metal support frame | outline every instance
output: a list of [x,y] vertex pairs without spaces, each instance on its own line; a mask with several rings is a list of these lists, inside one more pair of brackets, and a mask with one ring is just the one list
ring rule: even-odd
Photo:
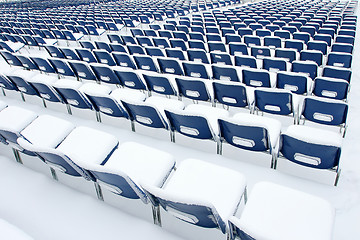
[[96,191],[97,197],[100,201],[104,201],[104,196],[103,198],[102,190],[98,182],[94,182],[94,186]]
[[160,205],[156,206],[152,205],[152,211],[154,224],[160,227],[162,226],[161,220],[160,209]]

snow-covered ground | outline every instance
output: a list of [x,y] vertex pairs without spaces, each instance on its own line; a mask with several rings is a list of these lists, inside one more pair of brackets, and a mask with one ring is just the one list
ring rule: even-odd
[[[125,239],[148,239],[169,240],[184,239],[174,235],[182,231],[170,233],[148,221],[137,218],[96,199],[95,195],[89,196],[53,180],[47,176],[27,168],[15,162],[14,158],[0,157],[0,187],[1,191],[0,210],[0,218],[19,228],[35,239],[39,240],[58,239],[112,239],[116,238]],[[360,213],[360,163],[358,157],[360,142],[360,128],[358,121],[360,117],[360,71],[357,67],[360,63],[359,50],[355,47],[353,63],[353,72],[349,100],[348,131],[343,143],[341,161],[342,172],[338,186],[334,187],[330,182],[326,184],[313,180],[291,175],[285,171],[275,171],[267,167],[251,164],[251,159],[242,161],[196,150],[166,141],[157,140],[150,137],[131,132],[130,127],[126,130],[112,127],[89,120],[82,119],[9,98],[0,96],[0,100],[4,101],[9,105],[17,105],[31,110],[39,114],[50,114],[70,121],[79,126],[88,126],[114,134],[121,142],[133,141],[171,153],[178,163],[188,158],[196,158],[227,167],[243,173],[248,181],[249,196],[254,184],[261,181],[270,181],[315,195],[327,200],[336,208],[336,216],[333,240],[345,240],[360,239],[359,217]],[[0,225],[0,239],[14,239],[2,235],[1,227],[5,225]],[[359,44],[359,33],[357,33],[355,46]],[[0,67],[6,64],[1,60]]]

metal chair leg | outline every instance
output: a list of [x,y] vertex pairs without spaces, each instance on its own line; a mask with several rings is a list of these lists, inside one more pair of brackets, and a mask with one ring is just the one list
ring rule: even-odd
[[97,197],[100,201],[104,201],[104,199],[101,188],[98,182],[94,182],[95,189],[96,191]]
[[157,206],[152,205],[152,211],[154,224],[161,227],[162,226],[161,222],[160,207],[159,205]]

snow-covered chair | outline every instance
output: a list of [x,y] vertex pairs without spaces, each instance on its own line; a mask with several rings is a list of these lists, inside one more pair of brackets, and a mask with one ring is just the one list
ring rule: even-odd
[[[320,174],[319,170],[323,169],[325,170],[329,170],[336,173],[335,181],[334,185],[336,186],[340,175],[341,170],[339,164],[341,151],[342,139],[341,135],[334,132],[301,125],[293,125],[288,127],[286,131],[280,135],[280,147],[278,160],[285,158],[286,162],[292,162],[292,168],[297,168],[296,174],[301,173],[301,168],[293,165],[301,165],[310,168],[316,169],[319,171],[314,171],[315,174]],[[306,171],[303,175],[310,173],[310,170],[302,169]]]
[[[143,182],[141,184],[148,196],[154,206],[161,206],[164,211],[161,211],[161,221],[162,227],[168,230],[173,231],[187,239],[220,239],[224,238],[224,234],[228,232],[228,219],[236,213],[238,206],[243,198],[246,203],[246,181],[244,176],[240,173],[220,166],[195,159],[186,159],[179,165],[174,173],[169,178],[166,182],[163,188],[155,187]],[[212,231],[210,228],[221,229],[221,232],[217,230]],[[203,228],[195,228],[191,225],[195,225]],[[174,215],[177,219],[173,218]]]
[[[230,116],[228,110],[197,104],[192,104],[187,106],[184,110],[165,110],[165,113],[168,119],[170,124],[171,136],[171,141],[182,144],[187,146],[199,148],[204,151],[208,151],[212,152],[216,149],[217,154],[219,150],[219,136],[218,138],[219,131],[218,122],[218,118]],[[216,148],[213,147],[214,143],[216,144]],[[197,141],[189,141],[195,139]]]
[[[48,115],[40,115],[25,128],[20,132],[20,138],[26,139],[29,143],[40,146],[50,148],[56,148],[67,136],[75,127],[72,123],[62,119]],[[21,146],[17,146],[19,154],[18,156],[22,163],[26,166],[30,168],[40,172],[45,173],[50,176],[49,167],[33,152],[23,148]]]
[[[165,181],[175,166],[174,158],[171,154],[140,144],[133,142],[125,142],[116,149],[104,165],[94,164],[82,165],[89,170],[96,179],[97,183],[101,186],[104,201],[122,209],[129,213],[154,222],[156,225],[159,208],[149,207],[149,200],[139,183],[144,182],[155,187],[162,187]],[[151,213],[152,208],[153,214]]]
[[[220,139],[220,154],[234,158],[255,160],[252,157],[246,158],[245,155],[251,152],[260,153],[266,153],[266,158],[271,155],[271,166],[273,169],[276,160],[279,144],[279,140],[281,127],[281,123],[275,119],[250,114],[242,113],[237,113],[232,117],[220,118],[218,121],[220,129],[219,133]],[[239,154],[239,149],[249,150],[247,151],[243,151]],[[259,154],[256,154],[256,159],[260,158]]]
[[263,239],[272,240],[301,240],[305,239],[310,240],[328,240],[332,239],[332,233],[334,225],[335,211],[329,202],[316,196],[269,182],[260,182],[254,186],[240,218],[234,216],[229,219],[229,222],[232,240],[238,237],[243,240]]
[[88,180],[94,183],[96,193],[99,199],[102,198],[100,188],[92,174],[82,167],[83,165],[87,166],[87,164],[103,164],[106,162],[118,145],[118,140],[113,135],[91,128],[79,126],[74,129],[59,145],[54,148],[50,147],[45,147],[38,144],[32,144],[23,138],[19,138],[18,144],[25,149],[34,152],[38,155],[52,168],[51,171],[54,179],[86,193],[94,194],[94,189],[88,184]]
[[11,157],[12,156],[11,151],[12,151],[14,155],[17,162],[21,163],[21,159],[19,157],[17,139],[20,135],[20,132],[39,116],[30,110],[14,106],[9,106],[0,111],[0,134],[2,137],[2,145],[4,144],[8,146],[2,150],[2,154],[6,156]]

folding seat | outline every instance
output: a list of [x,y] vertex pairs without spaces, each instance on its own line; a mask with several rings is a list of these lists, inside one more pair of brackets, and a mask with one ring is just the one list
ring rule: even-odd
[[352,54],[353,52],[353,45],[344,43],[333,43],[331,46],[331,51],[334,52],[340,52]]
[[186,76],[200,78],[204,79],[208,79],[210,78],[206,67],[203,63],[187,62],[183,62],[182,64],[184,71],[184,75]]
[[17,58],[21,63],[24,68],[24,69],[29,70],[39,70],[38,66],[28,57],[23,55],[18,55],[16,56]]
[[[292,34],[298,31],[298,29],[294,26],[283,26],[282,29],[283,31],[287,31],[291,33],[289,34]],[[291,37],[287,38],[287,39],[291,39],[289,38]],[[280,29],[279,31],[281,31]]]
[[113,43],[123,44],[124,43],[121,36],[120,36],[116,34],[107,34],[107,36],[110,42]]
[[168,96],[176,96],[178,95],[174,78],[172,75],[158,74],[156,74],[152,72],[142,73],[142,75],[148,89],[151,93],[155,93]]
[[269,57],[264,57],[263,60],[262,68],[267,70],[271,72],[286,71],[287,71],[289,63],[285,60],[283,58]]
[[356,33],[355,31],[351,30],[340,29],[338,32],[338,35],[346,36],[350,36],[355,37],[355,33]]
[[159,37],[170,39],[173,38],[172,32],[167,30],[159,30],[158,33]]
[[16,55],[13,54],[6,50],[0,50],[0,54],[7,63],[11,66],[16,66],[23,67],[22,62],[18,59]]
[[[100,200],[101,198],[100,188],[93,175],[82,167],[94,164],[104,164],[108,159],[119,144],[117,139],[113,136],[107,133],[91,128],[79,126],[75,128],[59,145],[54,148],[52,147],[46,147],[39,145],[30,143],[24,139],[20,140],[20,145],[27,149],[32,150],[44,160],[52,169],[53,178],[78,189],[87,193],[91,192],[94,193],[94,189],[89,187],[89,182],[93,183],[98,197]],[[102,143],[100,146],[94,139],[96,139]]]
[[237,82],[215,81],[211,84],[213,85],[214,93],[214,104],[218,103],[222,104],[228,108],[231,107],[240,108],[244,108],[248,109],[250,108],[250,104],[248,98],[246,89],[245,85]]
[[248,69],[243,69],[242,74],[243,83],[247,85],[247,86],[258,87],[271,87],[272,85],[270,78],[270,74],[268,71],[260,69],[246,68]]
[[164,73],[179,75],[184,75],[184,73],[182,69],[178,60],[177,59],[159,58],[157,59],[160,70],[163,74]]
[[238,30],[238,34],[242,37],[249,35],[253,35],[253,30],[250,28],[239,28]]
[[289,90],[290,91],[297,94],[305,95],[308,93],[312,83],[312,81],[306,74],[302,73],[286,72],[282,71],[277,73],[276,86],[276,88]]
[[[281,157],[283,158],[291,162],[283,161],[288,164],[293,163],[311,168],[318,169],[317,176],[326,174],[326,169],[336,173],[334,184],[336,186],[340,175],[339,160],[340,156],[342,139],[340,135],[326,130],[305,126],[294,125],[289,127],[286,132],[281,135],[281,144],[282,148],[280,149]],[[299,175],[300,170],[306,171],[306,169],[297,167],[298,173]],[[291,164],[293,168],[296,165]]]
[[[331,237],[335,219],[335,211],[333,206],[327,201],[313,195],[290,188],[282,186],[269,182],[259,182],[254,185],[246,205],[240,218],[233,216],[229,220],[231,239],[240,238],[245,240],[257,238],[260,239],[295,239],[293,240],[304,239],[312,240],[319,239],[330,239]],[[282,226],[287,225],[289,221],[293,223],[288,229],[284,230]],[[317,221],[325,223],[320,226],[316,226]],[[290,214],[287,218],[278,217]],[[304,232],[303,229],[309,229],[309,231]],[[293,139],[294,143],[297,140]]]
[[[1,144],[2,155],[6,155],[8,157],[14,156],[17,162],[22,163],[20,158],[18,149],[19,149],[17,142],[17,138],[20,136],[20,132],[35,120],[38,116],[33,112],[29,110],[15,106],[9,106],[0,111],[0,132],[1,140],[0,144]],[[8,151],[12,150],[13,154]],[[5,148],[3,148],[3,144],[5,144]]]
[[146,70],[151,71],[158,72],[158,68],[155,64],[155,63],[151,57],[146,55],[134,55],[133,58],[136,64],[138,69]]
[[132,71],[131,68],[127,68],[119,67],[120,68],[114,67],[116,68],[112,68],[112,69],[115,73],[120,81],[121,85],[130,88],[140,90],[146,90],[146,87],[142,79],[135,73],[137,72]]
[[55,69],[54,68],[49,62],[46,58],[38,57],[30,57],[30,58],[37,66],[42,72],[51,74],[52,73],[56,73]]
[[184,41],[185,40],[179,39],[170,39],[169,41],[172,48],[179,48],[183,51],[186,51],[187,49],[187,47]]
[[305,61],[314,61],[318,66],[322,66],[323,64],[323,53],[321,51],[315,50],[302,50],[300,53],[300,60]]
[[318,77],[314,79],[314,81],[312,90],[312,94],[316,96],[340,100],[346,100],[349,89],[349,84],[346,80],[327,77]]
[[138,36],[144,36],[144,33],[142,29],[135,28],[131,28],[130,31],[132,35],[134,38]]
[[[152,202],[156,206],[161,206],[164,211],[160,214],[165,217],[169,214],[177,218],[166,218],[167,221],[162,221],[163,228],[170,230],[175,230],[174,226],[179,226],[188,230],[180,232],[183,238],[190,238],[189,234],[193,233],[195,229],[187,229],[191,226],[189,223],[203,228],[196,229],[198,235],[203,239],[218,239],[223,238],[227,231],[227,219],[235,213],[237,208],[236,206],[240,203],[243,197],[246,203],[246,186],[245,177],[241,174],[232,170],[220,167],[209,163],[194,159],[185,159],[179,166],[177,171],[167,180],[167,184],[162,188],[151,186],[144,183],[142,186]],[[224,188],[208,188],[207,186],[214,183],[222,185],[230,182],[235,184],[234,191],[229,191]],[[227,199],[224,201],[220,201],[213,196],[221,196],[222,200]],[[182,224],[178,219],[187,222]],[[214,231],[210,230],[214,227]],[[195,183],[188,184],[194,181]],[[221,232],[216,229],[217,227]]]
[[285,44],[284,46],[285,48],[294,49],[298,51],[299,52],[303,50],[305,45],[303,41],[299,40],[291,40],[287,39],[289,40],[285,40]]
[[49,58],[48,60],[49,62],[53,67],[57,73],[58,75],[68,77],[76,77],[75,73],[74,72],[70,67],[66,61],[62,59]]
[[99,41],[95,41],[96,48],[102,50],[104,50],[110,53],[111,51],[112,53],[112,50],[109,44],[105,42]]
[[245,159],[250,158],[253,163],[254,159],[253,155],[248,154],[256,154],[257,159],[264,160],[258,153],[265,153],[265,157],[267,161],[270,155],[271,163],[270,167],[274,166],[278,149],[278,144],[281,126],[280,122],[274,119],[255,115],[251,115],[247,113],[238,113],[231,117],[223,117],[218,119],[220,130],[221,154],[225,156],[230,156],[236,159]]
[[186,60],[184,53],[185,52],[180,49],[176,49],[169,48],[165,49],[166,56],[171,58],[175,58],[179,60]]
[[351,68],[352,60],[352,54],[344,53],[340,53],[332,52],[328,54],[327,61],[326,65],[331,66],[342,67],[347,68]]
[[58,47],[54,46],[44,46],[44,47],[51,57],[58,58],[65,58],[64,54],[61,51]]
[[132,55],[137,54],[142,55],[146,55],[145,51],[143,47],[139,45],[127,44],[129,45],[126,45],[127,50],[131,56]]
[[282,89],[262,88],[258,88],[254,90],[254,99],[253,112],[259,113],[259,110],[262,114],[267,113],[286,116],[291,116],[293,119],[293,123],[296,124],[297,122],[297,112],[298,106],[297,102],[293,100],[293,96],[291,92],[287,90]]
[[95,75],[90,68],[88,64],[88,63],[85,62],[72,60],[73,61],[69,61],[68,63],[75,73],[78,80],[83,81],[97,81],[97,79]]
[[189,49],[187,52],[188,57],[189,61],[193,61],[200,62],[207,64],[209,64],[208,56],[207,55],[205,51],[201,49]]
[[233,43],[241,43],[242,41],[240,36],[236,34],[228,34],[226,35],[225,36],[225,42],[226,44]]
[[269,24],[271,25],[267,25],[264,27],[272,32],[274,32],[281,29],[282,28],[278,25],[277,25]]
[[346,68],[329,66],[325,66],[323,70],[323,74],[321,74],[325,77],[330,77],[339,79],[343,79],[349,82],[350,83],[352,72],[351,70]]
[[224,43],[220,42],[209,42],[207,43],[209,52],[227,52],[226,48]]
[[335,42],[338,43],[345,43],[353,45],[355,40],[355,38],[351,36],[337,35],[335,39]]
[[179,90],[179,95],[180,97],[184,97],[190,99],[195,102],[200,101],[208,102],[211,101],[211,97],[206,85],[206,84],[202,79],[198,78],[194,79],[193,77],[183,77],[181,78],[177,78],[175,79]]
[[150,29],[155,30],[160,30],[161,29],[160,25],[156,24],[151,24],[149,25]]
[[336,31],[334,29],[330,28],[325,28],[323,27],[318,30],[318,34],[325,34],[329,35],[333,38],[335,37]]
[[328,50],[328,46],[326,42],[322,41],[313,40],[308,42],[308,48],[306,49],[311,50],[317,50],[322,52],[324,54],[322,55],[327,55]]
[[117,65],[115,61],[109,52],[105,50],[93,50],[93,54],[96,58],[98,63],[106,64],[110,66],[115,66]]
[[93,54],[91,50],[87,49],[75,49],[75,50],[77,54],[80,58],[81,61],[84,61],[90,63],[96,63],[97,61],[97,60]]
[[81,41],[79,42],[81,46],[81,47],[87,49],[91,51],[92,50],[96,49],[95,45],[91,42],[89,41]]
[[121,34],[122,42],[119,44],[123,44],[122,43],[126,45],[131,44],[137,45],[135,44],[137,44],[134,38],[135,37],[122,35]]
[[269,47],[252,46],[251,49],[251,56],[254,56],[256,58],[260,58],[258,59],[265,57],[269,57],[271,56],[271,52]]
[[134,62],[130,56],[126,53],[117,52],[113,52],[112,55],[118,67],[119,66],[126,67],[134,69],[138,69],[137,68]]
[[206,51],[206,48],[204,42],[197,40],[189,40],[188,42],[189,50],[192,49],[202,49],[202,50]]
[[270,30],[264,29],[259,29],[255,31],[255,35],[261,37],[271,36],[272,35]]
[[203,42],[205,42],[204,35],[200,33],[196,32],[190,32],[189,34],[190,40],[195,40]]
[[274,36],[277,37],[281,38],[282,39],[290,39],[291,37],[291,33],[289,31],[283,30],[277,30],[275,31],[274,32]]
[[218,64],[233,65],[232,63],[231,56],[227,53],[211,52],[210,55],[210,59],[212,64]]
[[245,67],[256,68],[257,68],[257,62],[255,57],[246,55],[242,55],[238,56],[235,56],[234,60],[235,66]]
[[15,53],[21,50],[25,45],[26,44],[20,43],[18,42],[14,43],[7,41],[0,41],[0,49],[3,49],[9,51],[11,53]]
[[318,66],[315,62],[311,61],[298,61],[298,60],[292,62],[292,72],[299,72],[307,74],[311,79],[316,79],[314,78],[318,76]]
[[93,86],[91,85],[96,83],[90,83],[82,84],[81,82],[67,79],[61,79],[53,84],[53,86],[56,90],[63,98],[68,107],[69,113],[75,116],[81,117],[86,119],[90,119],[97,120],[97,115],[95,111],[94,106],[84,93],[83,90],[88,85]]
[[169,42],[168,42],[167,38],[158,37],[154,37],[153,40],[154,46],[162,48],[169,48],[170,46]]
[[337,100],[325,98],[314,97],[310,97],[310,96],[305,98],[303,102],[300,106],[299,118],[299,122],[303,124],[308,120],[312,122],[324,125],[336,126],[340,126],[340,132],[344,138],[346,132],[347,126],[346,121],[347,117],[348,107],[347,103]]

